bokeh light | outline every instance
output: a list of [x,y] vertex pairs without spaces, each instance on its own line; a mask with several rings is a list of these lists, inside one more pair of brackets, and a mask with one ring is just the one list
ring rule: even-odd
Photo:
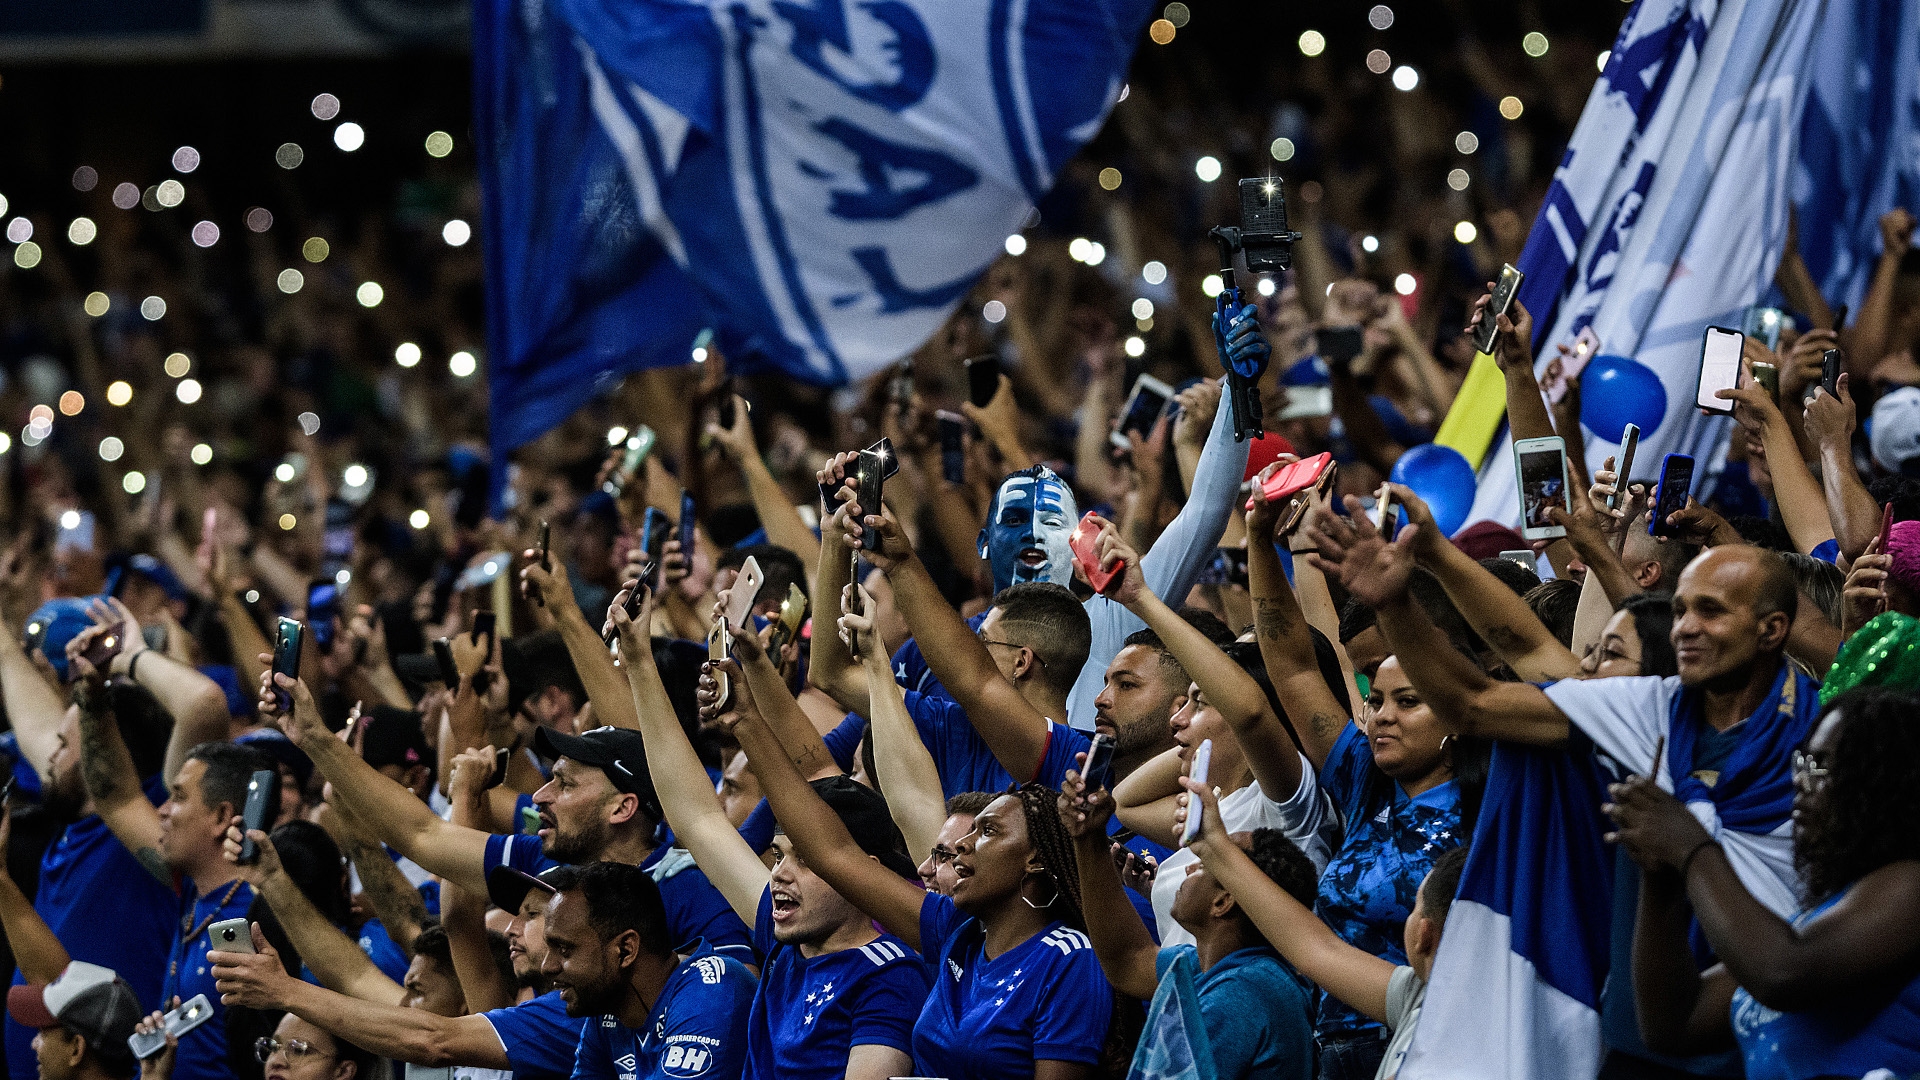
[[1394,13],[1390,7],[1384,4],[1379,4],[1371,8],[1368,13],[1367,19],[1370,26],[1377,30],[1387,30],[1394,24]]
[[459,219],[451,219],[443,226],[442,237],[445,243],[453,247],[462,247],[471,239],[471,228],[466,221]]
[[384,298],[384,290],[377,282],[368,281],[362,283],[356,290],[356,299],[360,305],[366,308],[373,308],[378,306]]
[[291,513],[283,513],[277,520],[278,527],[284,531],[292,531],[297,525],[297,519],[295,515]]
[[1479,140],[1476,134],[1470,131],[1460,131],[1454,141],[1455,149],[1462,154],[1471,154],[1477,151],[1479,144]]
[[1453,236],[1457,242],[1463,244],[1471,244],[1477,239],[1477,227],[1470,221],[1463,220],[1454,225]]
[[1523,113],[1525,107],[1518,97],[1509,95],[1500,100],[1498,108],[1501,116],[1508,120],[1517,120]]
[[115,187],[111,197],[112,204],[121,210],[130,210],[139,205],[141,200],[141,193],[139,188],[132,183],[124,182]]
[[191,146],[183,146],[176,149],[171,158],[171,163],[174,169],[183,174],[189,174],[195,171],[201,163],[202,159],[199,151]]
[[142,317],[149,321],[157,321],[165,315],[167,308],[165,300],[158,296],[148,296],[140,303],[139,310]]
[[982,319],[991,324],[997,324],[1003,321],[1007,314],[1006,306],[1000,300],[989,300],[982,306]]
[[464,378],[473,375],[477,369],[477,360],[471,352],[464,350],[460,350],[451,355],[448,362],[449,370],[456,377]]
[[1136,319],[1148,319],[1154,316],[1155,309],[1151,299],[1144,297],[1139,297],[1132,302],[1130,310]]
[[1174,0],[1174,2],[1167,4],[1163,11],[1163,17],[1177,28],[1184,28],[1191,19],[1191,13],[1188,5],[1178,0]]
[[1604,73],[1611,57],[1611,50],[1604,50],[1596,56],[1596,67],[1599,72]]
[[211,220],[202,220],[194,225],[190,233],[192,241],[196,246],[203,248],[211,247],[218,241],[220,234],[219,226]]
[[411,368],[419,364],[422,358],[422,350],[418,345],[412,342],[404,342],[396,347],[394,355],[396,363],[403,368]]
[[365,130],[358,124],[350,121],[340,124],[334,131],[333,140],[337,148],[344,152],[352,152],[358,150],[365,142]]
[[203,466],[211,462],[213,457],[213,448],[208,444],[203,442],[195,444],[191,449],[189,455],[190,459],[194,464]]
[[14,252],[14,259],[15,265],[22,269],[32,269],[42,261],[43,253],[38,243],[28,241],[17,246]]
[[1418,289],[1417,279],[1410,273],[1401,273],[1394,279],[1394,288],[1397,294],[1403,296],[1410,296]]
[[132,471],[124,475],[122,482],[123,490],[130,494],[140,494],[147,487],[147,479],[143,473],[136,471]]
[[265,207],[253,207],[248,210],[245,216],[245,221],[249,230],[255,233],[263,233],[269,230],[273,223],[273,215]]
[[1538,58],[1546,55],[1549,50],[1549,43],[1547,37],[1542,33],[1535,31],[1525,35],[1522,42],[1522,49],[1530,57]]
[[188,374],[191,368],[191,358],[183,352],[175,352],[168,355],[163,362],[163,370],[169,377],[180,378]]
[[1119,169],[1112,167],[1107,167],[1102,169],[1098,175],[1098,184],[1103,190],[1112,191],[1118,189],[1122,182],[1122,176]]
[[1453,191],[1465,191],[1470,183],[1470,175],[1464,168],[1455,168],[1449,171],[1447,178],[1447,184]]
[[1262,276],[1258,281],[1256,287],[1256,291],[1263,297],[1270,297],[1275,293],[1276,287],[1275,283],[1271,277]]
[[330,255],[330,244],[322,237],[312,237],[303,242],[301,250],[303,258],[310,263],[321,263]]
[[123,380],[116,380],[106,388],[106,398],[109,404],[116,407],[123,407],[130,403],[133,393],[131,385]]
[[409,516],[409,523],[415,530],[424,530],[431,524],[431,517],[425,509],[414,509]]
[[1141,272],[1142,279],[1151,285],[1158,285],[1164,282],[1168,275],[1167,267],[1159,260],[1151,260],[1144,265]]
[[1270,146],[1270,155],[1277,161],[1283,162],[1291,160],[1295,154],[1296,148],[1292,140],[1282,137],[1274,139]]
[[341,104],[338,98],[330,93],[321,93],[312,99],[310,106],[310,111],[315,118],[323,121],[330,120],[339,114]]
[[297,471],[292,463],[283,461],[275,467],[274,476],[275,480],[283,484],[292,482],[297,475]]
[[74,218],[68,226],[67,235],[70,242],[78,246],[84,246],[90,244],[97,236],[98,232],[96,224],[92,219],[83,216]]
[[180,205],[185,196],[185,187],[179,181],[172,179],[167,179],[158,184],[154,190],[155,200],[163,207],[171,208]]
[[33,236],[33,226],[30,220],[23,216],[12,218],[7,224],[5,233],[8,240],[16,244],[28,241]]
[[1171,21],[1161,18],[1153,21],[1149,28],[1149,38],[1157,44],[1164,45],[1171,43],[1176,35],[1176,28]]
[[88,294],[83,303],[83,309],[87,315],[98,318],[104,315],[110,310],[111,300],[107,293],[95,291]]
[[284,169],[291,170],[299,167],[304,162],[304,149],[296,143],[290,141],[281,144],[275,151],[275,162]]
[[98,183],[98,172],[90,166],[83,165],[77,168],[72,175],[72,186],[76,191],[87,192],[94,190]]
[[1309,29],[1303,32],[1298,39],[1298,48],[1302,55],[1308,57],[1315,57],[1321,55],[1326,46],[1325,36],[1318,31]]
[[124,452],[124,444],[118,437],[106,436],[99,444],[98,453],[101,460],[111,462],[119,460]]
[[1391,57],[1385,50],[1376,48],[1368,52],[1365,59],[1365,67],[1374,74],[1385,74],[1392,65]]
[[202,395],[203,389],[201,385],[197,380],[189,378],[181,381],[176,387],[176,397],[183,404],[193,404],[199,401]]
[[1202,279],[1201,287],[1203,294],[1210,299],[1217,297],[1224,290],[1224,282],[1221,276],[1216,273],[1207,275]]
[[454,140],[447,132],[435,130],[428,135],[425,140],[424,146],[428,155],[435,158],[443,158],[449,155],[454,147]]
[[1394,70],[1392,76],[1393,85],[1400,91],[1409,92],[1416,88],[1419,82],[1419,76],[1416,70],[1410,66],[1402,65]]
[[276,279],[276,285],[283,294],[291,295],[299,292],[304,284],[304,277],[297,269],[287,268],[280,272]]
[[1218,159],[1210,155],[1204,155],[1197,160],[1194,167],[1196,174],[1201,181],[1209,183],[1216,181],[1222,173],[1222,166]]
[[1377,252],[1380,246],[1380,242],[1377,236],[1369,234],[1364,236],[1361,241],[1361,246],[1364,252],[1371,254]]
[[58,402],[59,409],[62,414],[68,416],[75,416],[82,412],[85,406],[85,398],[77,389],[63,392]]
[[303,433],[311,437],[319,432],[321,425],[321,420],[317,413],[309,410],[300,413],[297,418],[297,422]]
[[1127,356],[1136,358],[1142,356],[1146,350],[1146,342],[1139,336],[1129,336],[1124,342],[1124,350]]
[[1028,247],[1025,237],[1019,234],[1011,234],[1006,239],[1004,247],[1008,254],[1014,256],[1022,255]]

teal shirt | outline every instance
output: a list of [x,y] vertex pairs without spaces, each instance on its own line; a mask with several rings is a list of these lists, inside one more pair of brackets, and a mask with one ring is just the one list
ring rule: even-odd
[[[1311,1080],[1314,1074],[1313,997],[1308,983],[1269,946],[1257,946],[1234,951],[1198,975],[1196,990],[1219,1080]],[[1156,976],[1163,978],[1178,952],[1197,953],[1191,944],[1160,949],[1156,963]]]

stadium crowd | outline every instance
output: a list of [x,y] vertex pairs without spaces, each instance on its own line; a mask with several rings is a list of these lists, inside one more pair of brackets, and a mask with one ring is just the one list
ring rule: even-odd
[[[76,247],[50,215],[0,287],[10,442],[0,489],[0,701],[8,726],[0,923],[18,970],[8,997],[7,1074],[17,1080],[357,1080],[391,1066],[412,1080],[643,1080],[648,1077],[1076,1078],[1172,1074],[1176,1043],[1147,1020],[1173,985],[1194,986],[1208,1076],[1348,1080],[1395,1076],[1428,1006],[1427,988],[1503,749],[1526,747],[1602,769],[1612,862],[1602,1077],[1920,1075],[1920,420],[1920,306],[1909,213],[1890,212],[1872,289],[1843,329],[1789,248],[1775,298],[1792,320],[1775,350],[1749,338],[1745,362],[1776,367],[1780,391],[1738,388],[1728,467],[1671,516],[1650,511],[1657,462],[1585,475],[1578,377],[1549,403],[1523,305],[1490,317],[1514,437],[1562,436],[1575,474],[1553,540],[1478,521],[1447,537],[1417,490],[1383,483],[1403,453],[1432,440],[1471,364],[1486,282],[1517,253],[1546,177],[1522,145],[1438,196],[1365,166],[1364,98],[1308,63],[1267,121],[1207,127],[1201,80],[1142,79],[1086,159],[1122,162],[1113,188],[1090,165],[1041,216],[1103,225],[1100,259],[1045,223],[995,265],[941,333],[895,370],[834,394],[741,372],[727,357],[636,376],[506,462],[486,455],[479,254],[434,238],[477,215],[477,192],[448,172],[415,179],[386,220],[319,220],[290,205],[212,251],[159,209],[107,208],[114,176],[72,177],[99,230]],[[1202,221],[1227,220],[1228,184],[1154,208],[1191,159],[1150,149],[1220,137],[1229,175],[1282,153],[1234,129],[1288,142],[1297,262],[1210,320]],[[1425,144],[1435,132],[1502,122],[1414,94],[1388,101],[1401,170],[1474,151]],[[1236,442],[1220,372],[1262,358],[1268,436]],[[1527,79],[1467,50],[1456,75],[1483,111]],[[1266,480],[1326,452],[1325,484],[1269,500]],[[1143,372],[1173,393],[1137,430],[1118,424]],[[1571,119],[1580,96],[1556,85],[1536,97]],[[881,466],[895,467],[879,506],[860,503]],[[1822,353],[1839,348],[1846,373],[1823,386]],[[355,283],[381,278],[391,296],[368,306]],[[287,288],[295,233],[307,271]]]

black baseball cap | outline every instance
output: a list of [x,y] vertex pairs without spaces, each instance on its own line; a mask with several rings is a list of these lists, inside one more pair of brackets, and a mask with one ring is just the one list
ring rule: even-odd
[[534,743],[536,751],[544,757],[555,759],[563,757],[582,764],[600,768],[618,791],[638,795],[644,808],[657,822],[663,818],[647,766],[643,737],[637,730],[603,726],[578,735],[565,734],[546,727],[536,729]]
[[517,915],[528,893],[537,890],[550,896],[558,890],[538,876],[531,875],[505,864],[494,866],[487,876],[487,889],[490,902],[505,911]]
[[842,775],[819,778],[809,783],[815,792],[839,818],[861,850],[879,861],[883,866],[909,881],[919,882],[917,866],[907,852],[905,843],[883,796],[849,777]]
[[362,737],[362,758],[376,768],[394,764],[404,769],[417,765],[434,766],[434,760],[425,740],[419,713],[383,703],[375,706],[367,721]]

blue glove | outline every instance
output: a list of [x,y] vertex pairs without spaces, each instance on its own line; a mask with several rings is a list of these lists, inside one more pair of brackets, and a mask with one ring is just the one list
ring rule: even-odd
[[1271,348],[1260,329],[1255,306],[1245,303],[1232,315],[1225,327],[1221,327],[1220,312],[1214,312],[1212,323],[1217,351],[1222,365],[1245,379],[1254,380],[1264,374],[1271,356]]

